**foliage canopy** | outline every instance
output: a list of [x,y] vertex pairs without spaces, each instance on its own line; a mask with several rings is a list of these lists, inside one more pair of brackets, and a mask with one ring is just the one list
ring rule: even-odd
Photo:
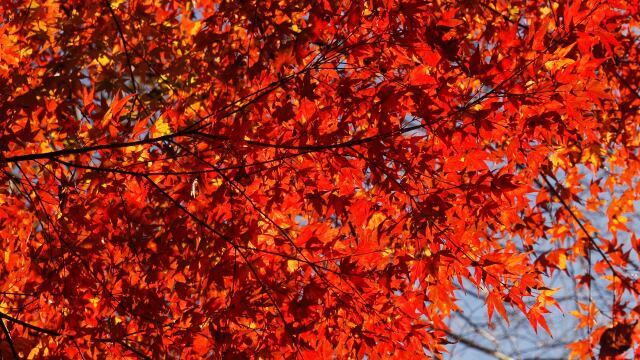
[[[584,358],[597,350],[615,357],[636,343],[631,323],[640,316],[634,304],[640,287],[635,271],[640,244],[628,223],[639,195],[639,5],[636,0],[534,1],[297,1],[5,0],[0,3],[0,117],[0,241],[0,312],[4,336],[1,350],[5,356],[92,358],[111,356],[203,358],[241,357],[337,358],[442,356],[452,336],[445,320],[459,310],[460,289],[484,296],[489,317],[507,317],[507,308],[519,309],[535,328],[550,331],[544,316],[556,303],[548,277],[577,265],[576,289],[604,283],[615,301],[602,309],[587,301],[575,314],[591,336],[569,345],[572,356]],[[597,232],[592,213],[607,225],[607,233]],[[594,324],[597,311],[609,315],[609,324]]]

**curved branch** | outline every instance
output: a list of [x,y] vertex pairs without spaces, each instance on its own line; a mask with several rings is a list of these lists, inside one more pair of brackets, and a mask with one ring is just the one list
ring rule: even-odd
[[26,322],[18,319],[7,314],[0,312],[0,319],[5,319],[14,323],[16,323],[32,330],[43,333],[53,336],[61,336],[62,334],[56,331],[40,327]]

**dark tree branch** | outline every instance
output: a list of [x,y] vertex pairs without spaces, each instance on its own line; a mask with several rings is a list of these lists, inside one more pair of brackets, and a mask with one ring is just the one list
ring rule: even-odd
[[4,313],[0,312],[0,319],[5,319],[14,323],[16,323],[32,330],[43,333],[53,336],[61,336],[62,334],[56,331],[40,327],[23,321],[11,316]]
[[4,321],[4,319],[0,319],[0,324],[4,333],[13,355],[15,359],[20,359],[20,358],[19,354],[11,337],[11,335]]

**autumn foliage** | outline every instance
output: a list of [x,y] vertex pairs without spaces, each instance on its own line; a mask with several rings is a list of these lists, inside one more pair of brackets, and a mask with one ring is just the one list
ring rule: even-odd
[[[640,284],[632,272],[639,263],[640,242],[629,224],[640,194],[639,4],[637,0],[529,1],[350,1],[316,0],[301,1],[3,0],[0,4],[0,308],[3,356],[31,358],[356,358],[360,359],[442,357],[452,339],[446,320],[460,309],[458,298],[468,292],[484,297],[489,318],[506,317],[508,309],[518,309],[535,329],[552,333],[544,316],[557,304],[549,278],[577,266],[576,289],[603,284],[613,300],[605,308],[582,302],[573,314],[590,335],[569,345],[566,352],[577,358],[622,354],[639,341],[634,329],[640,313],[636,305]],[[594,212],[607,229],[604,233],[593,224]],[[597,312],[607,315],[608,323],[594,321]]]

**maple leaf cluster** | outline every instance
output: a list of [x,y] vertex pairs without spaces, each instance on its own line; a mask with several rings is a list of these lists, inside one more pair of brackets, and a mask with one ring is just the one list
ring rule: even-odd
[[[552,274],[578,268],[576,288],[604,281],[615,302],[609,309],[582,302],[574,314],[591,336],[568,345],[572,357],[585,358],[601,348],[604,355],[619,356],[639,340],[630,324],[640,316],[634,307],[640,284],[630,271],[637,267],[640,245],[630,224],[639,196],[639,5],[637,0],[531,1],[325,1],[9,0],[0,2],[0,167],[0,313],[3,356],[31,358],[237,358],[388,358],[443,357],[452,338],[447,321],[459,308],[460,288],[484,296],[489,319],[517,308],[535,328],[551,332],[544,315],[558,305],[548,284]],[[591,213],[600,213],[608,232],[598,232]],[[609,313],[611,324],[594,324],[596,312]]]

